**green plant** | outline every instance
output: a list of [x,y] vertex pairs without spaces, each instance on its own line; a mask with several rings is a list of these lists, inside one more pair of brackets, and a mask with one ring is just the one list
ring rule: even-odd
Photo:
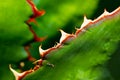
[[[34,43],[28,43],[24,45],[27,46],[31,45],[30,49],[31,53],[33,52],[37,53],[38,51],[38,46],[40,46],[39,51],[40,49],[40,59],[34,55],[36,54],[34,54],[32,58],[30,55],[27,57],[31,57],[27,59],[27,63],[23,63],[26,65],[29,62],[30,62],[30,65],[26,67],[23,66],[22,70],[26,70],[25,72],[16,75],[17,79],[15,80],[22,80],[20,79],[27,80],[37,80],[41,79],[46,80],[46,79],[55,80],[62,80],[66,79],[73,80],[71,79],[78,80],[104,80],[119,79],[118,75],[116,73],[116,76],[111,75],[112,70],[108,70],[111,69],[109,65],[109,60],[112,60],[112,55],[120,53],[119,52],[119,47],[120,37],[119,33],[120,29],[119,24],[120,18],[119,13],[120,15],[120,7],[119,7],[114,11],[110,13],[109,14],[106,10],[101,16],[94,20],[89,20],[84,17],[84,21],[81,27],[75,31],[75,34],[70,34],[64,33],[61,29],[60,31],[62,32],[62,36],[59,43],[55,46],[46,50],[45,51],[41,49],[46,43],[49,44],[50,40],[49,38],[53,36],[56,32],[58,28],[56,29],[52,29],[45,27],[35,27],[40,25],[41,24],[43,26],[42,22],[37,22],[41,20],[38,17],[45,12],[37,10],[37,12],[40,12],[40,15],[34,16],[36,15],[35,11],[31,18],[25,22],[27,23],[29,27],[30,28],[25,30],[30,36],[25,36],[25,34],[21,35],[24,39],[23,41],[19,41],[19,37],[16,41],[20,43],[16,45],[12,45],[14,49],[16,46],[20,47],[22,47],[24,43],[31,39],[31,33],[29,31],[30,29],[34,36],[34,37],[32,41]],[[10,60],[7,60],[11,62],[13,60],[13,64],[15,59],[17,63],[18,61],[26,57],[27,55],[20,55],[19,54],[20,58],[15,57],[14,59]],[[67,21],[66,20],[71,18],[71,16],[66,15],[67,19],[63,20],[60,21],[62,22],[57,22],[64,26],[63,22],[67,23]],[[33,66],[31,61],[28,61],[28,60],[32,60],[32,61],[36,60],[33,57],[35,57],[39,59],[33,63],[36,63]],[[11,68],[11,66],[10,65],[11,72],[12,70],[15,75],[16,71]],[[32,8],[34,12],[35,7],[34,5],[31,6]],[[38,42],[45,39],[46,36],[47,39],[43,42]],[[33,67],[33,69],[28,70],[29,67],[32,68],[32,65]],[[17,52],[22,54],[23,54],[23,52],[19,51]],[[71,3],[65,4],[66,5],[71,5]],[[52,22],[54,18],[50,18]],[[48,15],[45,19],[49,18],[49,16]],[[58,18],[61,17],[60,13]],[[43,23],[46,22],[42,19]],[[15,55],[17,51],[18,50],[15,50]],[[94,9],[96,7],[94,7],[90,9]],[[21,31],[23,30],[20,26]],[[27,0],[31,2],[32,4],[31,0]],[[36,32],[38,36],[34,33]],[[66,1],[66,3],[69,2],[66,0]],[[41,32],[39,34],[38,31],[39,31]],[[47,38],[46,35],[47,35],[49,36]],[[39,45],[42,43],[42,46]],[[28,13],[30,13],[29,11],[28,9]],[[72,14],[74,14],[74,13],[70,12]],[[6,35],[2,35],[0,36],[4,36]],[[72,40],[72,42],[68,42]],[[7,62],[6,57],[5,60]],[[27,68],[27,70],[25,69],[23,68]],[[37,37],[40,36],[41,38]],[[74,4],[77,5],[77,3]],[[58,15],[54,16],[57,17],[57,16]],[[16,24],[13,25],[16,26]],[[17,36],[17,35],[18,34],[14,35]],[[39,56],[38,53],[37,56]],[[64,3],[63,4],[63,8],[64,4]],[[45,18],[43,17],[42,17],[41,18]],[[114,26],[119,26],[117,27]],[[47,33],[45,32],[48,31]],[[14,44],[14,39],[13,42]],[[75,13],[77,12],[78,10]]]

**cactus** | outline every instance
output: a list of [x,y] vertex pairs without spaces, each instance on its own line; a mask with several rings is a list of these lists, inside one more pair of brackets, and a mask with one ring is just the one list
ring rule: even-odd
[[[81,26],[81,27],[76,29],[75,33],[71,34],[69,34],[60,29],[61,35],[61,37],[58,43],[54,46],[45,50],[41,49],[44,45],[44,40],[50,39],[48,38],[50,37],[46,37],[47,33],[45,33],[43,29],[42,33],[39,38],[36,30],[42,30],[42,28],[38,29],[40,27],[36,27],[42,24],[38,22],[39,20],[38,18],[44,14],[44,10],[38,10],[34,4],[32,0],[27,0],[33,12],[32,16],[27,20],[25,22],[28,26],[28,30],[25,31],[31,30],[29,31],[31,32],[27,32],[30,36],[25,36],[21,35],[24,39],[25,40],[19,42],[18,47],[24,47],[27,52],[25,52],[29,55],[23,55],[19,57],[23,59],[27,56],[27,62],[31,62],[33,61],[34,63],[33,68],[31,65],[31,69],[23,71],[19,73],[15,70],[14,70],[12,65],[9,65],[10,70],[12,71],[15,76],[16,80],[36,80],[40,79],[47,80],[45,79],[56,80],[62,80],[66,79],[73,80],[71,79],[78,80],[84,80],[82,79],[89,80],[104,80],[119,79],[118,77],[119,75],[114,76],[111,69],[109,65],[110,60],[114,59],[112,55],[119,53],[119,45],[120,37],[119,33],[120,29],[119,27],[120,15],[120,7],[109,13],[107,10],[97,18],[93,20],[87,19],[84,15],[84,20]],[[39,47],[39,51],[40,55],[38,59],[36,61],[35,57],[32,57],[28,49],[32,49],[30,44],[36,44],[37,42],[37,46],[36,45],[31,45],[36,47],[40,46]],[[31,39],[31,33],[33,34],[33,38],[31,43],[31,41],[26,44],[23,44],[27,41]],[[53,36],[55,30],[51,30],[54,32],[47,32],[50,34],[47,36]],[[17,61],[14,61],[14,58],[12,62],[18,62],[20,59],[16,57],[15,57]],[[29,8],[25,8],[28,9],[28,13],[30,13]],[[24,67],[24,63],[20,65]],[[34,50],[38,50],[38,48]],[[42,44],[42,45],[39,44],[43,43]],[[16,46],[12,47],[15,48],[15,47]]]

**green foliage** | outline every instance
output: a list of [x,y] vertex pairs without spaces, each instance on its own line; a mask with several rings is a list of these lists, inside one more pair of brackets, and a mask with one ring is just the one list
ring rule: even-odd
[[[116,63],[117,61],[119,62],[120,60],[118,59],[120,55],[119,56],[120,33],[119,35],[120,29],[119,23],[120,21],[120,17],[107,21],[99,25],[93,26],[93,28],[88,29],[85,33],[81,34],[78,38],[71,43],[65,46],[57,51],[52,53],[48,56],[47,61],[43,64],[45,65],[38,70],[39,71],[33,72],[33,73],[26,76],[23,80],[40,80],[38,79],[45,80],[79,80],[119,80],[119,74],[120,70],[117,69],[120,67],[120,64]],[[32,13],[30,8],[25,0],[3,0],[5,1],[0,1],[0,33],[1,31],[0,38],[0,72],[2,73],[0,76],[0,80],[13,80],[14,78],[8,67],[8,64],[15,64],[15,69],[16,67],[19,72],[18,68],[18,65],[20,61],[26,59],[27,57],[26,53],[23,48],[23,45],[27,42],[32,39],[32,35],[29,30],[27,25],[24,23]],[[48,38],[42,44],[44,48],[52,47],[56,40],[57,42],[60,35],[59,36],[58,30],[62,28],[66,31],[71,33],[75,31],[74,28],[80,26],[83,20],[83,15],[86,14],[90,19],[95,13],[96,8],[97,10],[98,4],[98,0],[94,1],[90,0],[83,0],[85,1],[77,0],[70,0],[72,1],[66,0],[62,1],[50,0],[34,0],[34,1],[39,9],[43,9],[47,12],[46,13],[43,17],[37,18],[36,20],[38,24],[31,23],[32,26],[36,33],[40,36],[47,36]],[[39,57],[38,47],[41,43],[31,43],[31,50],[30,48],[31,53],[35,58],[39,58],[40,56]],[[52,67],[45,64],[48,62],[54,65],[56,67]],[[25,66],[25,70],[26,68],[28,69],[29,68]],[[29,67],[33,64],[30,64]],[[29,61],[25,61],[28,62],[29,64]]]
[[26,53],[23,48],[23,44],[29,40],[32,39],[32,35],[29,30],[27,25],[23,22],[28,19],[29,15],[32,13],[29,6],[27,5],[25,0],[2,0],[4,1],[0,1],[0,67],[1,65],[0,70],[1,74],[0,76],[0,80],[13,80],[13,78],[11,74],[9,73],[11,73],[8,67],[8,64],[17,62],[27,57]]
[[[95,26],[94,26],[88,30],[84,33],[79,36],[79,38],[78,38],[68,45],[66,45],[61,49],[60,50],[50,54],[47,59],[48,62],[54,65],[54,67],[48,66],[44,66],[37,71],[27,76],[24,80],[30,80],[28,79],[35,80],[40,79],[47,80],[45,79],[56,80],[78,80],[113,80],[111,79],[119,80],[120,78],[117,79],[112,76],[107,65],[110,59],[112,58],[111,55],[115,54],[120,42],[120,33],[119,35],[120,29],[120,24],[119,26],[120,17],[117,18],[119,19],[115,18],[114,20],[110,20],[106,21],[99,25]],[[117,78],[119,76],[118,74]],[[74,47],[75,45],[75,49]]]
[[[23,50],[22,51],[22,46],[24,43],[32,38],[32,36],[29,30],[27,25],[23,22],[26,20],[27,20],[29,15],[31,14],[30,7],[27,6],[29,5],[27,5],[25,0],[18,1],[10,0],[5,0],[0,2],[0,33],[1,31],[0,38],[0,54],[1,52],[0,56],[3,56],[0,58],[0,62],[4,60],[4,62],[9,61],[13,61],[15,62],[20,60],[21,59],[26,57],[26,56]],[[26,6],[24,9],[23,6]],[[8,58],[9,57],[11,58]]]

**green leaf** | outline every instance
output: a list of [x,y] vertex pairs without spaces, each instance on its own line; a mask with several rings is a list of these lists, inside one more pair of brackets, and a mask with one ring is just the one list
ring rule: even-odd
[[[120,60],[118,59],[120,55],[119,54],[120,51],[119,48],[120,39],[119,30],[120,32],[119,23],[120,20],[118,16],[118,20],[117,17],[115,20],[107,21],[100,25],[96,25],[98,26],[97,28],[93,28],[87,31],[77,39],[68,45],[66,45],[61,49],[56,52],[54,52],[49,55],[47,60],[43,67],[24,78],[26,80],[37,80],[41,79],[46,80],[46,79],[55,80],[72,80],[72,79],[76,80],[80,79],[81,80],[110,80],[112,79],[119,80],[119,72],[120,72],[118,68],[120,67],[119,63],[115,63]],[[24,51],[23,46],[25,43],[32,39],[32,35],[28,27],[24,22],[24,21],[28,20],[29,16],[32,14],[29,6],[25,0],[15,1],[17,0],[5,0],[0,2],[0,55],[0,64],[1,62],[0,72],[2,73],[0,76],[0,80],[13,80],[14,78],[8,67],[8,64],[15,64],[15,68],[18,64],[19,66],[19,61],[24,59],[27,58],[26,52]],[[43,42],[43,46],[47,46],[47,48],[54,44],[53,42],[57,41],[58,40],[54,38],[59,38],[58,29],[62,28],[68,32],[72,33],[73,31],[74,33],[74,28],[75,26],[79,27],[82,22],[82,18],[85,13],[89,18],[94,14],[94,13],[97,8],[98,4],[98,0],[94,1],[90,0],[83,0],[85,1],[75,0],[70,1],[68,0],[61,1],[51,0],[53,1],[47,0],[34,0],[34,1],[39,9],[45,9],[47,14],[43,17],[41,17],[36,19],[38,24],[31,24],[33,28],[38,35],[39,36],[48,36],[47,41]],[[42,43],[35,43],[31,44],[31,50],[33,57],[39,58],[40,57],[38,53],[38,46]],[[32,65],[32,62],[26,61],[28,64],[25,63],[25,66],[28,66],[27,69]],[[55,66],[56,67],[52,67],[48,65],[45,64],[49,62]]]
[[8,64],[10,64],[14,63],[19,62],[19,61],[24,59],[27,58],[27,55],[25,51],[24,50],[23,46],[28,40],[32,39],[32,35],[28,28],[28,26],[23,22],[27,20],[32,13],[30,8],[26,1],[24,0],[2,0],[4,1],[0,1],[0,66],[1,64],[0,70],[1,74],[0,76],[0,80],[13,80],[14,77],[13,76],[8,67]]
[[[120,20],[120,16],[114,19],[110,20],[106,20],[106,21],[98,25],[94,25],[94,26],[83,33],[75,40],[71,43],[68,45],[66,45],[61,49],[48,55],[47,60],[50,63],[54,65],[54,67],[46,65],[45,65],[42,67],[37,71],[30,74],[26,77],[25,76],[24,80],[35,80],[39,79],[48,80],[48,79],[53,80],[75,80],[109,80],[116,79],[114,76],[111,75],[114,73],[111,74],[108,67],[107,66],[107,62],[112,59],[112,56],[110,55],[113,55],[118,52],[120,51],[118,51],[120,40],[120,33],[119,35],[120,30],[120,26],[119,24]],[[118,80],[120,79],[120,78],[117,79]],[[119,76],[118,74],[117,77]]]
[[[0,2],[0,19],[1,17],[0,22],[0,33],[1,31],[0,38],[0,45],[1,43],[0,50],[0,54],[1,52],[0,56],[2,56],[0,60],[0,61],[5,60],[3,61],[7,61],[8,57],[9,55],[14,56],[11,59],[11,61],[15,61],[15,60],[17,61],[21,59],[19,57],[23,58],[24,57],[26,57],[24,53],[24,56],[22,57],[23,54],[23,50],[22,52],[21,48],[25,42],[31,39],[32,37],[32,36],[29,30],[27,25],[23,22],[26,21],[31,13],[31,12],[30,8],[25,0],[18,1],[10,0],[5,0]],[[9,59],[8,61],[10,61],[10,57]]]

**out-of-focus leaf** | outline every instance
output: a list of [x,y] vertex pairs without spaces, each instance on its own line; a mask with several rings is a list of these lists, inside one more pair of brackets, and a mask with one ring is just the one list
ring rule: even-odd
[[27,25],[23,22],[25,21],[29,18],[30,14],[32,14],[31,10],[29,6],[25,0],[1,0],[0,3],[0,67],[1,65],[0,70],[1,74],[0,76],[0,80],[13,80],[13,76],[10,72],[10,71],[8,67],[8,63],[9,64],[15,63],[21,60],[26,58],[27,56],[24,50],[23,46],[26,42],[32,38],[32,34],[30,32]]
[[[4,62],[7,61],[16,61],[20,60],[20,56],[22,58],[26,57],[26,56],[23,52],[21,48],[21,47],[24,43],[32,38],[32,36],[29,30],[27,25],[23,22],[28,19],[28,18],[31,13],[30,7],[28,7],[28,5],[25,0],[18,1],[10,0],[3,0],[5,1],[0,1],[0,34],[1,32],[0,37],[0,56],[3,56],[0,58],[0,62],[4,60]],[[10,58],[8,58],[9,56]],[[11,54],[11,57],[10,56]]]
[[[84,33],[82,34],[75,40],[69,45],[64,46],[63,48],[57,51],[50,54],[47,59],[49,63],[53,64],[55,66],[53,67],[47,65],[42,67],[37,71],[27,76],[24,80],[30,80],[28,79],[35,80],[40,79],[45,80],[49,80],[47,79],[54,80],[76,80],[110,80],[115,79],[109,70],[106,66],[108,61],[112,59],[112,56],[110,55],[114,55],[118,49],[119,47],[120,40],[120,36],[119,31],[120,33],[120,26],[119,24],[120,20],[120,16],[114,19],[103,22],[102,24],[96,25],[89,29]],[[119,80],[120,78],[116,79]],[[120,71],[119,68],[118,70]],[[119,76],[118,74],[117,76]]]
[[14,80],[13,74],[11,73],[9,69],[8,64],[1,63],[3,64],[1,65],[0,66],[1,66],[0,69],[1,75],[0,76],[0,80]]

